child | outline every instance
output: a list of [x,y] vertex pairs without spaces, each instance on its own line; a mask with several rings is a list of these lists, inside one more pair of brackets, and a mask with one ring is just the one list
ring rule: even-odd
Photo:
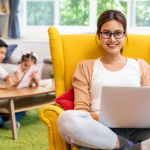
[[[25,51],[23,51],[23,55],[22,56],[21,61],[13,70],[16,77],[18,81],[18,84],[22,78],[31,66],[31,65],[35,65],[37,61],[38,56],[37,55],[35,52]],[[35,71],[29,76],[31,77],[31,81],[29,85],[29,86],[33,86],[32,85],[34,82],[37,86],[39,83],[38,74],[39,73]],[[27,115],[28,113],[28,111],[26,111],[22,114]],[[21,111],[20,113],[22,113]]]
[[[37,61],[38,56],[37,55],[35,52],[25,51],[23,51],[23,53],[20,64],[18,64],[16,68],[13,69],[15,75],[19,83],[20,81],[24,75],[28,70],[31,66],[31,65],[35,65]],[[38,74],[39,73],[35,71],[33,72],[32,72],[31,76],[32,80],[30,84],[31,86],[33,82],[37,85],[39,84]]]

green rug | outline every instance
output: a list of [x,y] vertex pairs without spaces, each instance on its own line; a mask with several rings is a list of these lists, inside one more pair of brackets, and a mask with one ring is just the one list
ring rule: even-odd
[[13,140],[12,131],[12,130],[0,128],[0,150],[47,150],[49,147],[48,143],[47,126],[41,122],[41,121],[39,118],[39,109],[41,108],[36,108],[38,109],[29,110],[29,114],[27,116],[23,116],[20,121],[21,126],[17,132],[18,134],[18,140]]

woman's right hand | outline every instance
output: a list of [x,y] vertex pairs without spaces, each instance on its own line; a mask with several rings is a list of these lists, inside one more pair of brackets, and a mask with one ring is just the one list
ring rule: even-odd
[[93,119],[97,121],[98,121],[99,118],[99,114],[90,114]]

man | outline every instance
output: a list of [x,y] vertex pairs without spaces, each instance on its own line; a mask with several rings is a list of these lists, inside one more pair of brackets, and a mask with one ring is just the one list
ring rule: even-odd
[[[17,79],[15,77],[11,77],[0,65],[0,79],[5,80],[3,81],[7,81],[3,84],[0,84],[0,89],[5,89],[10,88],[16,85],[17,85]],[[9,116],[5,114],[0,114],[0,127],[11,129],[11,121],[9,120]],[[2,63],[5,57],[7,51],[6,47],[7,49],[7,45],[4,41],[0,40],[0,64]],[[7,101],[5,100],[6,101],[0,100],[0,105],[1,105],[5,102]],[[20,124],[18,121],[17,123],[17,128],[21,127],[20,126]]]
[[[9,75],[8,74],[0,65],[0,78],[4,80],[5,81],[7,81],[3,84],[0,84],[0,89],[4,89],[12,87],[15,85],[17,85],[17,81],[15,77],[12,77]],[[7,45],[7,44],[1,40],[0,41],[0,64],[1,64],[5,57],[6,53],[7,49],[6,51]]]

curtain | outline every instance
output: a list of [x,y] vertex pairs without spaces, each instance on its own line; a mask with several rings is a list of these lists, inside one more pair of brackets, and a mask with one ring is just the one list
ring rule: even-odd
[[18,15],[17,17],[18,10],[19,0],[9,0],[10,14],[9,23],[8,36],[14,38],[20,37],[20,33],[18,19]]

